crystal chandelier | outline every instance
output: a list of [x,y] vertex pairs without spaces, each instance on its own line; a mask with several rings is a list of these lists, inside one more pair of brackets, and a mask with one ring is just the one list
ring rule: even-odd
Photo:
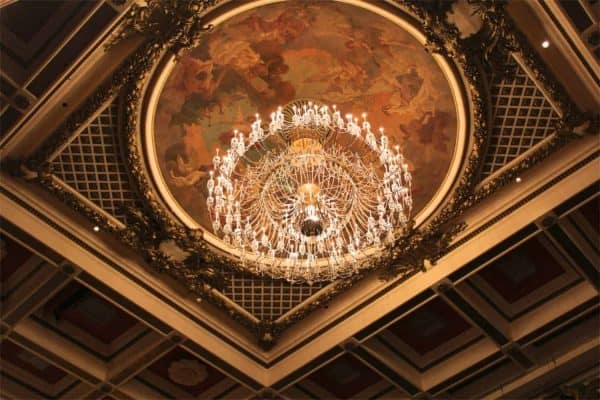
[[337,108],[302,100],[298,100],[271,113],[270,122],[264,125],[258,113],[248,135],[235,130],[228,150],[223,155],[217,148],[207,186],[208,191],[207,204],[214,232],[238,255],[245,268],[253,272],[294,282],[312,282],[330,280],[348,276],[369,265],[408,223],[412,207],[411,176],[399,146],[391,147],[382,127],[376,136],[364,113],[360,119],[348,114],[343,117]]

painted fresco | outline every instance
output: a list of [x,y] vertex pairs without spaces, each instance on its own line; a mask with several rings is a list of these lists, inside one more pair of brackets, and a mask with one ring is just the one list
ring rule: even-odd
[[341,110],[359,115],[365,110],[373,127],[384,126],[392,144],[399,144],[408,160],[413,177],[414,211],[418,212],[436,192],[449,168],[456,140],[456,112],[449,86],[436,62],[413,37],[391,21],[364,9],[341,3],[320,1],[279,3],[260,7],[235,16],[217,27],[194,49],[182,56],[168,79],[159,100],[155,121],[155,144],[160,169],[171,192],[184,209],[203,226],[211,227],[205,208],[206,182],[215,148],[227,148],[233,128],[247,133],[256,112],[265,118],[278,106],[299,98],[307,98],[337,106]]

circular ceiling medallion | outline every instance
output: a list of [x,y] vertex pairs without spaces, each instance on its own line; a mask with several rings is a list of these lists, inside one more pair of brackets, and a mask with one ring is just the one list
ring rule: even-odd
[[365,112],[374,127],[385,126],[391,146],[399,145],[407,159],[412,176],[413,214],[418,225],[441,204],[451,189],[461,166],[467,140],[465,106],[460,81],[442,56],[428,54],[424,46],[425,38],[415,27],[401,17],[372,4],[357,2],[281,2],[262,1],[243,5],[212,20],[215,28],[203,37],[199,44],[176,60],[172,58],[165,61],[157,74],[147,99],[148,110],[144,129],[146,155],[150,171],[162,198],[176,216],[188,227],[204,229],[209,240],[218,245],[219,241],[212,233],[212,223],[206,204],[208,179],[216,149],[228,148],[234,130],[249,132],[256,113],[267,116],[279,106],[303,97],[330,104],[358,116]]
[[207,377],[207,370],[205,366],[195,360],[182,359],[182,360],[172,362],[168,369],[168,375],[170,380],[178,384],[186,386],[195,386],[204,381]]

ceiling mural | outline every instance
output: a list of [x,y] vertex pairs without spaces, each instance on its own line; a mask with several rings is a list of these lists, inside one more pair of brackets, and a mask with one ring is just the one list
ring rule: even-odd
[[158,164],[169,190],[187,213],[204,227],[211,227],[205,208],[206,182],[216,148],[227,148],[234,128],[247,133],[257,112],[266,119],[276,107],[300,98],[307,98],[337,106],[341,110],[359,115],[365,111],[374,126],[384,126],[393,145],[399,144],[407,158],[414,178],[413,189],[415,215],[433,197],[448,173],[457,141],[457,113],[450,87],[442,71],[434,59],[416,39],[392,21],[359,7],[335,2],[271,4],[247,11],[227,20],[201,39],[199,45],[181,57],[168,78],[158,101],[154,123],[154,141]]

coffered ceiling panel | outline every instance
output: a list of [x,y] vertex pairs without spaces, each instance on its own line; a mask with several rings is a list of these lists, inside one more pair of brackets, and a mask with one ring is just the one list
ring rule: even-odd
[[524,242],[484,268],[465,282],[465,286],[475,291],[502,315],[507,319],[511,320],[523,315],[548,297],[552,293],[568,290],[581,282],[582,278],[572,268],[567,260],[552,243],[545,234],[539,234]]
[[36,313],[30,317],[39,324],[64,336],[73,338],[75,343],[105,359],[110,359],[127,348],[126,347],[148,333],[147,328],[140,324],[132,317],[83,286],[75,282],[71,282],[55,295]]
[[16,241],[9,237],[4,237],[1,243],[2,255],[1,271],[0,278],[4,287],[3,294],[7,294],[8,288],[11,287],[10,282],[15,272],[28,268],[24,264],[30,265],[42,261],[36,257],[34,257],[30,250],[29,250]]
[[447,342],[468,330],[470,327],[469,323],[466,321],[446,303],[438,297],[430,301],[412,313],[388,327],[388,330],[409,346],[415,352],[422,356],[431,351],[441,344]]
[[379,388],[382,386],[383,378],[358,359],[350,354],[344,354],[322,367],[317,371],[308,376],[305,381],[296,385],[312,397],[324,398],[329,397],[344,399],[367,395],[366,390],[375,386]]
[[40,379],[45,381],[50,384],[54,384],[68,375],[65,372],[57,368],[25,350],[19,346],[8,341],[2,345],[2,353],[3,359],[19,367]]

